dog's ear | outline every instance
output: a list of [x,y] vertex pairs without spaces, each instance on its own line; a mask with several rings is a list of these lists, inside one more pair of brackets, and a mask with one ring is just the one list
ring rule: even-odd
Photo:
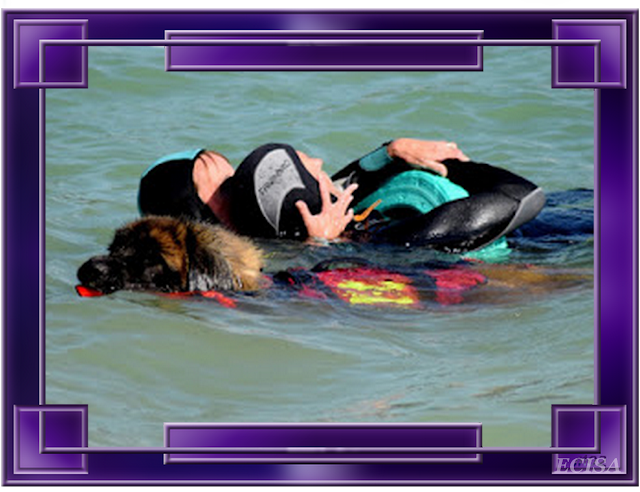
[[237,290],[237,283],[232,268],[224,256],[201,244],[198,237],[190,227],[186,238],[186,246],[189,263],[188,276],[188,291]]

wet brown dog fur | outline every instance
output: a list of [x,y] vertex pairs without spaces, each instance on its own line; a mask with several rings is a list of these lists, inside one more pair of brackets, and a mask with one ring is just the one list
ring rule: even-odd
[[[262,274],[263,253],[251,240],[233,233],[219,226],[167,217],[150,216],[130,223],[117,230],[110,246],[108,255],[93,257],[79,268],[78,277],[83,286],[105,293],[110,293],[119,290],[141,290],[161,292],[222,291],[256,291],[268,285]],[[481,289],[471,289],[465,299],[484,304],[508,302],[538,294],[544,294],[592,280],[592,275],[578,271],[567,272],[524,265],[507,265],[477,264],[471,268],[481,273],[488,279]]]
[[150,216],[132,222],[117,230],[110,246],[108,255],[93,257],[79,268],[78,277],[82,285],[106,293],[122,290],[145,290],[165,292],[178,292],[220,290],[249,291],[261,288],[262,278],[263,258],[261,250],[248,239],[237,235],[219,226],[168,217]]

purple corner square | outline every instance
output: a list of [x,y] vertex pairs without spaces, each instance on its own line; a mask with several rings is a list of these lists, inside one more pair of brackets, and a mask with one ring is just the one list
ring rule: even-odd
[[626,20],[553,20],[553,38],[567,40],[600,40],[600,47],[580,46],[558,46],[553,48],[553,86],[571,88],[626,88]]
[[46,63],[42,71],[41,48],[41,40],[78,40],[87,38],[87,21],[79,20],[16,20],[14,36],[14,84],[14,88],[31,87],[47,88],[52,87],[85,87],[87,80],[87,46],[49,46],[44,49]]
[[625,407],[617,406],[601,406],[557,405],[553,407],[552,426],[553,430],[552,443],[553,447],[593,447],[596,451],[583,454],[574,454],[562,453],[553,455],[553,474],[626,474],[626,412]]
[[88,442],[87,423],[87,406],[54,405],[35,407],[14,407],[14,473],[19,474],[70,474],[87,473],[87,454],[48,453],[44,452],[44,448],[53,446],[60,447],[86,447]]

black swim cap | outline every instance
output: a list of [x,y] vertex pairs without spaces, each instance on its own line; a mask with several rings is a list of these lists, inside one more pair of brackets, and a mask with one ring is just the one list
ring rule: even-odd
[[267,144],[256,149],[244,159],[230,180],[231,207],[234,225],[241,234],[257,237],[273,237],[297,239],[305,239],[308,235],[302,218],[294,203],[300,200],[305,201],[312,215],[319,213],[322,206],[318,182],[305,167],[296,152],[291,146],[283,144]]
[[139,210],[142,215],[165,215],[175,217],[182,217],[210,222],[219,222],[211,210],[199,197],[193,182],[193,170],[195,159],[176,159],[159,164],[149,170],[142,178],[140,182],[138,197]]

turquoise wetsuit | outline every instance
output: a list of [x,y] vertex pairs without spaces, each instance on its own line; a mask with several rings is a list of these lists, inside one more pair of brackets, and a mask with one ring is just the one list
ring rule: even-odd
[[332,177],[335,183],[345,186],[357,182],[359,186],[354,195],[354,209],[357,214],[380,200],[368,225],[355,224],[352,236],[367,241],[430,247],[452,253],[481,252],[486,255],[499,255],[508,250],[504,235],[536,216],[545,203],[543,191],[533,183],[508,171],[486,164],[448,160],[443,162],[448,171],[446,179],[427,170],[417,168],[399,159],[391,159],[384,146],[348,165]]
[[[401,160],[389,157],[386,147],[382,147],[351,163],[332,177],[335,183],[345,187],[351,183],[359,183],[352,202],[357,213],[381,201],[366,221],[353,223],[347,231],[353,240],[426,247],[451,253],[469,253],[490,248],[506,250],[504,236],[537,215],[545,203],[544,193],[535,184],[508,171],[486,164],[448,160],[443,162],[448,171],[446,179]],[[225,182],[227,192],[232,199],[231,216],[239,232],[250,236],[303,238],[303,227],[299,213],[293,204],[298,200],[304,200],[314,214],[320,210],[318,185],[289,146],[270,144],[256,149],[241,163],[233,177]],[[213,222],[218,221],[210,209],[199,197],[192,178],[194,164],[201,148],[165,156],[156,162],[142,175],[138,204],[142,214],[181,216]],[[274,216],[281,230],[294,230],[290,236],[273,227]],[[260,197],[253,197],[259,188]],[[256,182],[263,184],[257,189]]]
[[205,149],[199,148],[201,149],[195,149],[178,152],[173,153],[165,156],[159,159],[149,166],[142,174],[141,179],[145,177],[151,170],[160,165],[168,162],[175,161],[181,161],[186,160],[195,161],[196,157]]

